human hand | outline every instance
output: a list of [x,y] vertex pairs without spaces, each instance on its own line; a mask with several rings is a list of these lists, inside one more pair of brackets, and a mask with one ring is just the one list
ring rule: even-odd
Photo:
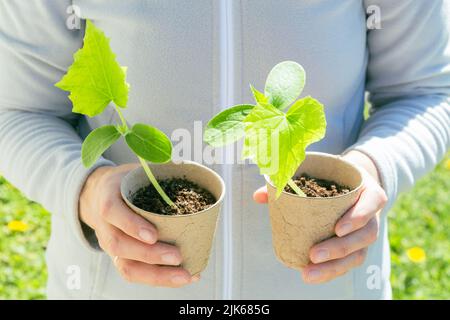
[[131,210],[122,199],[120,192],[121,179],[130,171],[139,166],[139,164],[129,164],[116,167],[99,167],[87,179],[80,196],[79,205],[79,213],[80,219],[94,230],[100,245],[103,250],[112,257],[115,265],[122,277],[128,281],[156,286],[171,287],[180,287],[199,280],[199,276],[192,277],[189,272],[179,266],[182,260],[181,253],[177,247],[161,242],[157,242],[158,236],[156,228],[149,222]]
[[[363,178],[363,188],[360,197],[354,206],[348,210],[338,222],[335,227],[336,236],[317,244],[310,249],[310,257],[311,263],[302,270],[302,276],[305,282],[310,283],[321,283],[329,281],[339,276],[343,275],[353,268],[359,266],[365,261],[368,246],[377,240],[379,231],[380,213],[387,201],[387,197],[384,191],[379,184],[379,179],[377,170],[375,165],[369,157],[362,153],[357,151],[352,151],[343,156],[344,159],[358,166],[361,170]],[[254,192],[254,200],[259,203],[267,203],[268,197],[266,188],[263,187]]]

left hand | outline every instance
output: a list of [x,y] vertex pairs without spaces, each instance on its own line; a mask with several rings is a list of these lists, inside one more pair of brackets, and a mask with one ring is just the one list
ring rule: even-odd
[[[359,198],[355,205],[347,211],[344,215],[337,223],[335,227],[336,236],[317,244],[311,248],[310,253],[311,263],[302,270],[302,274],[303,278],[306,283],[323,283],[345,274],[351,269],[361,265],[365,261],[368,246],[377,240],[379,231],[380,213],[387,201],[387,195],[381,187],[377,169],[375,165],[371,159],[363,153],[356,151],[351,151],[342,158],[357,165],[361,170],[363,177],[363,189]],[[267,189],[263,187],[254,192],[254,200],[259,203],[267,203]]]

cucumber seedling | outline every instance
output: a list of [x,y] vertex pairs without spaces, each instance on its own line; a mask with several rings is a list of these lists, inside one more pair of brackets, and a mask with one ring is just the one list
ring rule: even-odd
[[87,20],[83,46],[74,55],[74,62],[63,77],[55,86],[70,93],[69,97],[73,105],[73,112],[92,117],[97,116],[104,112],[106,108],[112,104],[120,119],[120,123],[113,125],[105,125],[95,129],[87,136],[82,145],[82,161],[84,166],[88,168],[92,166],[108,148],[112,146],[119,138],[124,137],[127,145],[137,157],[150,181],[164,201],[171,206],[176,206],[160,186],[147,163],[165,163],[171,159],[172,145],[168,137],[161,131],[154,127],[140,123],[135,124],[129,128],[121,110],[127,108],[129,89],[129,85],[126,81],[126,67],[120,66],[105,34],[91,22]]
[[[223,146],[244,138],[242,157],[250,159],[258,165],[261,174],[267,174],[277,190],[276,196],[279,196],[287,184],[300,196],[306,196],[291,178],[305,158],[305,150],[310,144],[320,140],[325,136],[326,128],[326,121],[323,105],[315,99],[309,96],[296,100],[303,90],[305,82],[305,71],[301,65],[292,61],[286,61],[278,64],[271,70],[266,80],[264,93],[249,85],[257,105],[244,104],[231,107],[219,113],[208,122],[204,135],[204,141],[214,147]],[[291,106],[286,112],[282,111]]]

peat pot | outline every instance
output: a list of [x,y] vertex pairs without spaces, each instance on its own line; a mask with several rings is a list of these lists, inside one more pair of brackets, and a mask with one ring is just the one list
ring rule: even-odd
[[175,245],[180,249],[183,259],[182,266],[193,275],[199,274],[206,268],[209,258],[216,229],[220,210],[225,193],[225,186],[221,177],[211,169],[197,163],[189,161],[184,161],[180,163],[150,164],[149,165],[157,180],[175,177],[185,178],[197,184],[212,193],[217,200],[215,204],[204,210],[193,214],[177,215],[163,215],[143,210],[135,206],[132,202],[132,198],[136,191],[145,186],[149,185],[149,180],[142,167],[136,169],[128,173],[123,179],[121,185],[121,193],[124,200],[132,210],[146,219],[150,222],[157,228],[159,240],[166,243]]
[[265,176],[269,199],[268,200],[272,232],[273,245],[276,256],[282,263],[291,268],[300,269],[304,267],[310,262],[309,251],[312,246],[335,235],[334,228],[340,217],[351,207],[355,204],[361,192],[362,186],[362,176],[357,167],[338,156],[315,152],[307,152],[304,160],[294,176],[299,176],[304,173],[315,178],[330,180],[350,188],[350,193],[333,197],[303,197],[283,191],[279,198],[275,200],[276,190],[268,176]]

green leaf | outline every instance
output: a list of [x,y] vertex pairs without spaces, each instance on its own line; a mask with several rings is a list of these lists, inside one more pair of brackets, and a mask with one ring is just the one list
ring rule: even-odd
[[271,70],[267,78],[265,86],[265,94],[269,99],[269,103],[279,109],[283,110],[295,101],[301,93],[305,84],[305,71],[301,65],[292,61],[286,61],[278,64]]
[[204,135],[204,141],[213,146],[216,147],[222,146],[236,141],[244,135],[245,124],[242,122],[254,107],[253,105],[237,105],[221,112],[209,121],[206,127]]
[[255,88],[254,89],[253,85],[250,85],[251,90],[256,102],[256,103],[263,104],[268,104],[268,98],[262,93]]
[[267,174],[277,189],[277,197],[281,194],[289,179],[293,176],[305,157],[305,150],[310,144],[323,138],[326,130],[326,121],[322,103],[310,97],[306,97],[295,102],[291,107],[286,114],[269,104],[261,105],[257,105],[252,111],[244,120],[246,126],[243,156],[251,159],[257,164],[260,169],[261,174]]
[[75,53],[73,63],[69,68],[67,73],[55,86],[66,91],[70,91],[69,99],[73,102],[73,112],[82,114],[92,117],[101,114],[112,100],[119,107],[125,108],[127,104],[129,87],[126,81],[126,68],[120,66],[116,60],[115,55],[112,51],[109,44],[109,40],[100,29],[97,28],[92,22],[88,20],[85,34],[83,47]]
[[171,159],[172,147],[171,141],[169,139],[163,132],[153,127],[143,124],[135,124],[127,134],[126,133],[125,140],[128,145],[136,155],[148,161],[155,163],[163,163],[168,161]]
[[91,167],[109,147],[113,144],[120,138],[121,134],[117,130],[115,126],[111,125],[105,125],[107,126],[100,127],[94,130],[87,136],[82,145],[82,159],[83,165],[87,168]]

